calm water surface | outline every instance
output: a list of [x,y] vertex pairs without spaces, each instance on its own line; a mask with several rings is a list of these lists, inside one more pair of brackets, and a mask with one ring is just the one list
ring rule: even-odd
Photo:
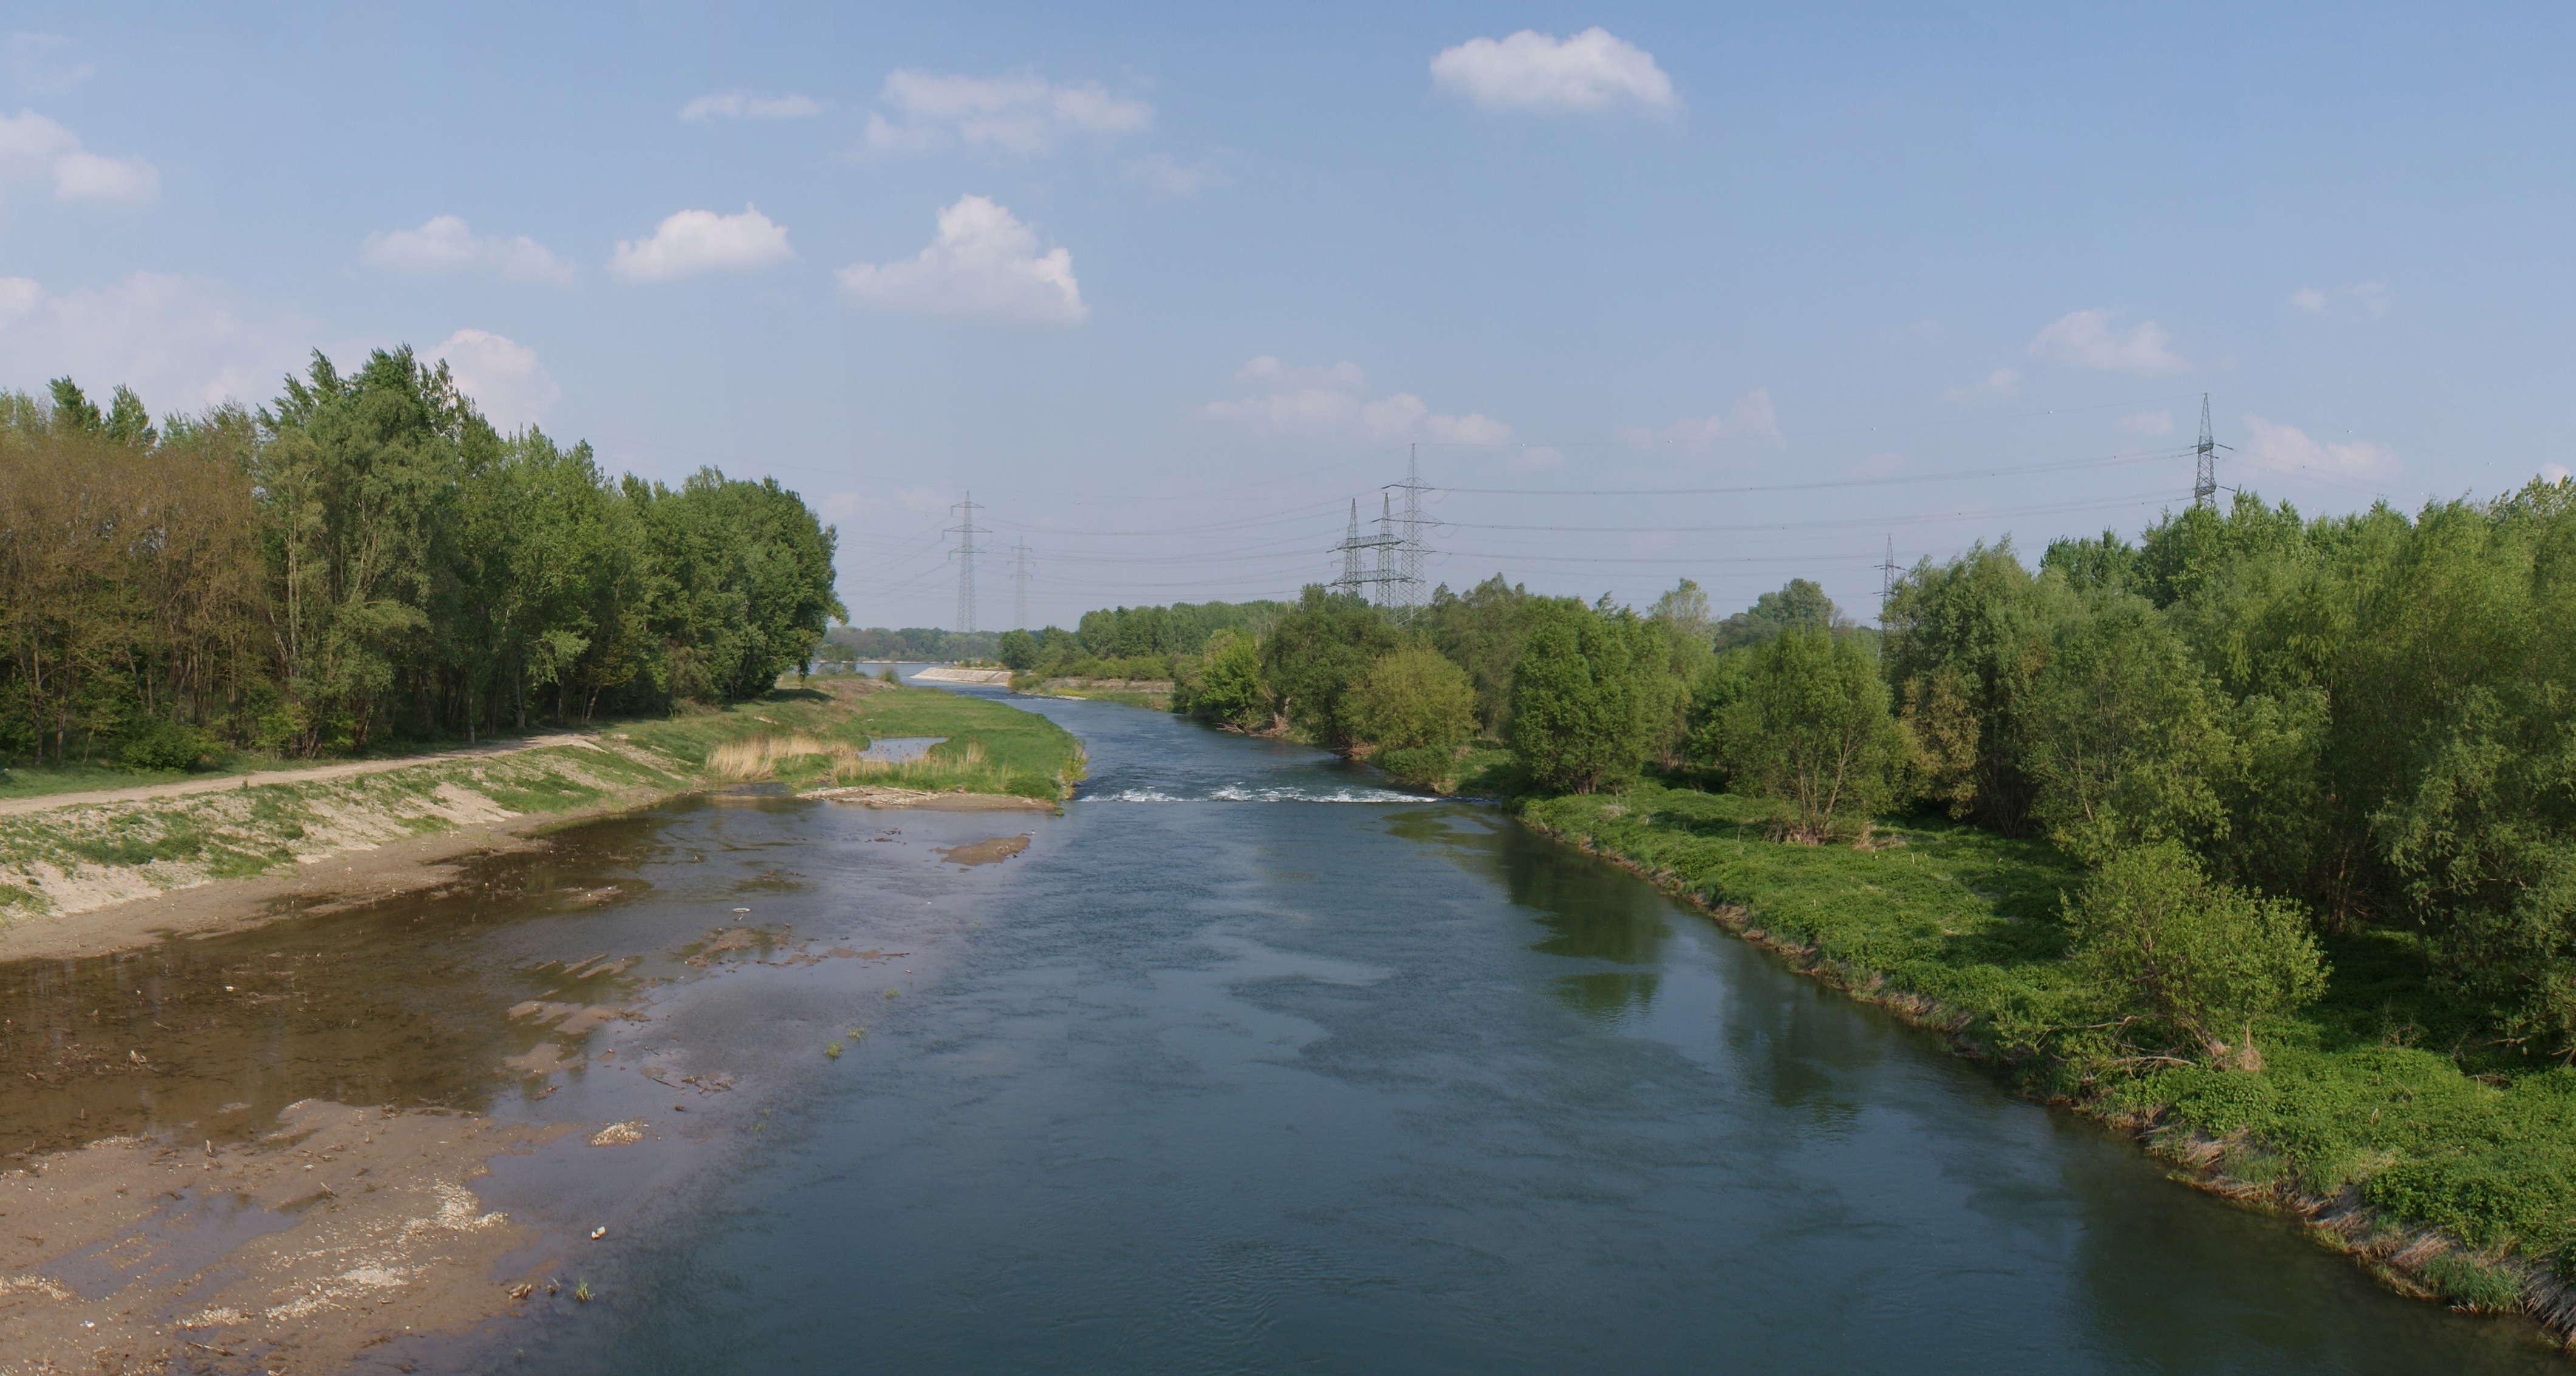
[[[1064,814],[887,814],[773,798],[700,800],[571,832],[548,858],[499,860],[459,892],[116,959],[0,972],[8,1056],[60,1055],[62,1019],[93,1028],[120,1008],[174,1071],[139,1103],[76,1075],[0,1115],[20,1146],[81,1126],[243,1134],[294,1097],[440,1104],[541,1121],[647,1120],[655,1141],[611,1154],[579,1146],[498,1161],[483,1196],[545,1232],[527,1255],[570,1258],[600,1294],[453,1342],[376,1349],[386,1369],[577,1372],[2566,1372],[2530,1328],[2393,1298],[2293,1229],[2178,1187],[2132,1148],[2071,1117],[2010,1097],[1926,1036],[1817,988],[1616,870],[1525,834],[1484,807],[1408,797],[1311,750],[1220,735],[1131,707],[1021,699],[1084,737],[1094,773]],[[498,1069],[544,1036],[506,1011],[531,999],[642,1000],[651,1016],[591,1033],[588,1064],[543,1078]],[[970,870],[940,862],[937,848],[1028,830],[1026,853]],[[709,959],[706,938],[732,925],[776,939]],[[835,945],[863,956],[788,962]]]

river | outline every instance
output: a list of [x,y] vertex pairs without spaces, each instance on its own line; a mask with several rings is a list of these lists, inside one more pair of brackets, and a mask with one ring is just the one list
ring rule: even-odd
[[[2462,1372],[2566,1370],[2527,1324],[2464,1317],[2391,1295],[2294,1228],[2184,1189],[2130,1145],[2070,1115],[2017,1099],[1923,1033],[1811,984],[1620,871],[1525,833],[1485,806],[1408,797],[1329,757],[1110,704],[1023,699],[1085,740],[1092,774],[1062,816],[893,814],[770,798],[698,799],[575,831],[509,883],[223,941],[315,951],[310,995],[413,1019],[409,1040],[287,1055],[252,1036],[220,1052],[253,1083],[204,1090],[266,1111],[303,1094],[445,1102],[507,1118],[647,1121],[659,1146],[501,1158],[483,1196],[570,1237],[597,1219],[612,1236],[573,1253],[597,1298],[550,1301],[461,1339],[384,1349],[423,1369],[571,1372],[1550,1372],[1577,1371]],[[650,953],[632,972],[652,1017],[601,1029],[602,1058],[546,1081],[494,1079],[493,1062],[528,1045],[494,1009],[545,991],[530,967],[615,951]],[[728,925],[767,934],[772,964],[705,962],[704,935]],[[1025,853],[967,869],[934,848],[1027,830]],[[697,1081],[631,1073],[659,1056]]]

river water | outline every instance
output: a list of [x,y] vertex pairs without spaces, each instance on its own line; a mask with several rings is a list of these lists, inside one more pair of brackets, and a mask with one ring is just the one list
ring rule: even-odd
[[[1103,703],[1018,699],[1084,738],[1093,772],[1064,814],[905,815],[757,797],[695,801],[575,831],[536,869],[474,895],[321,919],[200,960],[224,979],[258,946],[313,951],[305,998],[335,998],[321,968],[403,972],[407,995],[364,995],[378,1015],[413,1019],[403,1050],[223,1049],[255,1084],[204,1090],[267,1111],[291,1096],[430,1100],[532,1121],[634,1117],[651,1123],[661,1154],[543,1154],[497,1161],[485,1199],[561,1230],[612,1222],[615,1240],[578,1254],[599,1298],[501,1322],[461,1342],[396,1348],[421,1369],[575,1372],[1552,1372],[1574,1371],[2383,1372],[2564,1371],[2527,1324],[2468,1318],[2390,1295],[2286,1224],[2195,1194],[2118,1138],[2007,1093],[1924,1034],[1818,988],[1617,870],[1525,833],[1484,806],[1407,797],[1328,757]],[[493,1078],[493,1062],[526,1047],[496,1010],[540,990],[530,962],[633,951],[653,1016],[598,1033],[613,1057],[543,1080]],[[761,932],[772,962],[706,963],[704,935],[727,924]],[[1025,853],[967,869],[935,848],[1028,831]],[[655,1059],[698,1080],[635,1074]]]

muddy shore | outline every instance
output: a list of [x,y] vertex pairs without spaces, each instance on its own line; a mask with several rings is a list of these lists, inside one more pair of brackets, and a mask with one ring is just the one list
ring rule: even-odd
[[635,810],[679,795],[667,790],[637,790],[573,812],[518,817],[395,839],[297,864],[287,872],[200,883],[80,912],[16,916],[0,929],[0,962],[99,955],[146,946],[173,936],[196,936],[247,929],[288,915],[327,913],[454,883],[465,860],[544,846],[543,834],[567,825]]
[[[449,833],[305,869],[261,907],[231,884],[171,896],[244,902],[189,939],[151,939],[171,900],[128,906],[159,912],[137,941],[98,953],[0,966],[0,1160],[0,1376],[65,1371],[314,1372],[472,1368],[525,1323],[552,1324],[616,1293],[622,1242],[645,1232],[711,1166],[757,1138],[781,1092],[821,1066],[847,1075],[866,1052],[866,1022],[891,1017],[949,919],[916,903],[896,930],[792,881],[762,849],[729,844],[746,807],[828,817],[765,787],[678,801],[657,816],[607,817],[554,836]],[[816,832],[878,842],[868,853],[934,897],[974,867],[1015,859],[1030,843],[973,814],[909,812]]]

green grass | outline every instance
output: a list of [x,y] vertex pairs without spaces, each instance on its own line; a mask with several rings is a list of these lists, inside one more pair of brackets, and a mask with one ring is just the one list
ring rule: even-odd
[[[0,919],[55,910],[57,892],[76,891],[106,868],[158,887],[269,872],[313,850],[315,831],[348,843],[445,832],[492,804],[511,813],[562,816],[616,802],[666,796],[702,786],[710,754],[790,737],[815,753],[775,757],[775,776],[793,787],[832,782],[832,769],[875,735],[947,737],[923,762],[865,775],[865,782],[1018,794],[1056,802],[1083,767],[1080,744],[1050,721],[994,701],[933,690],[890,688],[852,680],[824,681],[831,691],[790,688],[749,703],[612,727],[587,744],[563,744],[460,759],[431,759],[370,774],[282,782],[0,816]],[[132,785],[139,776],[116,770],[78,783]]]
[[2492,1263],[2517,1259],[2545,1265],[2576,1281],[2576,1070],[2494,1043],[2474,1010],[2442,996],[2408,933],[2376,931],[2325,938],[2333,972],[2325,999],[2298,1016],[2255,1026],[2266,1067],[2258,1073],[2131,1061],[2095,1029],[2115,1014],[2068,969],[2059,897],[2080,883],[2081,869],[2051,847],[1926,818],[1907,818],[1878,833],[1876,849],[1800,845],[1768,839],[1766,803],[1643,783],[1627,793],[1529,800],[1527,819],[1626,860],[1711,907],[1742,909],[1741,922],[1774,942],[1811,950],[1812,968],[1825,979],[1949,1029],[1966,1049],[1997,1064],[2018,1087],[2131,1123],[2153,1125],[2153,1142],[2180,1158],[2216,1142],[2221,1168],[2237,1178],[2329,1197],[2348,1188],[2392,1225],[2442,1227],[2488,1260],[2453,1255],[2427,1283],[2462,1305],[2518,1308],[2518,1280]]

